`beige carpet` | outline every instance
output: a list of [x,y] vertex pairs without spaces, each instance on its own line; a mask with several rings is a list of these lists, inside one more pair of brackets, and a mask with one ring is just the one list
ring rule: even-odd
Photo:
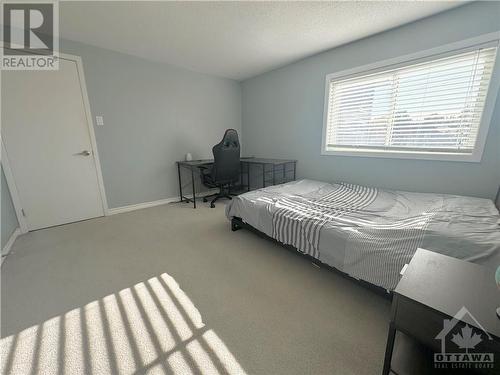
[[220,203],[214,210],[204,206],[196,210],[185,204],[172,204],[38,231],[19,237],[2,267],[1,284],[1,374],[287,374],[380,374],[382,367],[390,305],[389,301],[330,271],[313,266],[309,261],[247,231],[231,232]]

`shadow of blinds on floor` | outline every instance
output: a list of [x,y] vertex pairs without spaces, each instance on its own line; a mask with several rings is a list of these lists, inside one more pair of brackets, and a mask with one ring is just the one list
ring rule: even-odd
[[204,324],[198,310],[172,277],[165,273],[100,299],[12,335],[1,340],[1,374],[143,374],[147,373],[164,374],[191,374],[202,373],[235,375],[247,374],[227,347],[215,332]]

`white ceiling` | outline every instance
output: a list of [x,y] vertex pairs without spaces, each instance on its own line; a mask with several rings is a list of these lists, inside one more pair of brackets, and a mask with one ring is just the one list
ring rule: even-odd
[[241,80],[251,77],[305,57],[463,4],[462,2],[411,1],[291,2],[148,2],[143,1],[127,2],[78,2],[60,2],[60,31],[62,37],[161,62],[169,63],[196,71]]

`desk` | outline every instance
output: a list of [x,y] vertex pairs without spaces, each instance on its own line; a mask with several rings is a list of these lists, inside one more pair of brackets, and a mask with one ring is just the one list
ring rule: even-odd
[[[262,187],[264,187],[272,181],[272,185],[276,184],[278,180],[278,174],[281,170],[281,183],[296,180],[296,166],[297,160],[285,159],[274,159],[250,157],[244,157],[239,159],[241,163],[240,188],[245,188],[249,192],[251,188],[251,166],[258,166],[262,171]],[[193,208],[196,208],[195,171],[199,171],[200,168],[207,167],[213,164],[213,159],[202,159],[204,160],[181,161],[177,161],[179,185],[180,201],[193,202]],[[192,198],[187,197],[183,194],[182,169],[190,171],[191,182]],[[268,174],[272,174],[272,179],[265,178]],[[287,166],[292,166],[292,168],[287,170]],[[287,175],[291,175],[289,179]],[[272,168],[267,168],[269,166]]]

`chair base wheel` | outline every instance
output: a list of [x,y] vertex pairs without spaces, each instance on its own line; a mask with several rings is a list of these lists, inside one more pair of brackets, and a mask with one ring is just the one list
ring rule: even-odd
[[211,208],[215,208],[215,204],[213,203],[211,203],[210,206]]
[[203,198],[203,202],[207,202],[207,200],[204,196]]

